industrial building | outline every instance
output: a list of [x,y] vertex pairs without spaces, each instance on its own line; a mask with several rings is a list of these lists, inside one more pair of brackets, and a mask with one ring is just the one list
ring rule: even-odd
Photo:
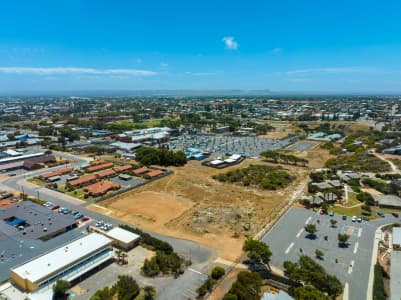
[[103,233],[108,237],[113,240],[113,244],[115,247],[127,250],[131,249],[138,245],[140,238],[140,236],[134,233],[119,227],[117,227]]
[[91,233],[75,240],[69,243],[59,247],[45,254],[28,261],[11,269],[11,276],[12,280],[18,287],[27,292],[32,292],[42,288],[51,286],[56,280],[61,279],[73,282],[85,274],[101,266],[110,261],[113,257],[112,240],[103,235],[96,233]]
[[30,201],[23,201],[14,206],[2,209],[0,209],[0,232],[9,237],[31,239],[40,239],[45,240],[76,227],[76,222],[72,215],[61,215],[58,213],[47,208]]

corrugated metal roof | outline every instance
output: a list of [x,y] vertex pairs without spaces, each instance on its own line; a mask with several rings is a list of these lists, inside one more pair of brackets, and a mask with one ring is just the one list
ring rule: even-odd
[[58,248],[37,258],[35,258],[23,264],[12,269],[12,271],[19,275],[19,276],[32,282],[36,282],[54,273],[69,267],[75,262],[100,249],[110,244],[112,241],[108,238],[100,234],[93,233],[78,239],[68,244]]

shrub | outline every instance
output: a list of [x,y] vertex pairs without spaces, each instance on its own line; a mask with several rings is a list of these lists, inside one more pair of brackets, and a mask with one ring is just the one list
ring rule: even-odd
[[225,275],[225,269],[223,267],[217,266],[215,267],[214,267],[211,273],[211,277],[214,279],[218,280],[219,279],[223,276]]

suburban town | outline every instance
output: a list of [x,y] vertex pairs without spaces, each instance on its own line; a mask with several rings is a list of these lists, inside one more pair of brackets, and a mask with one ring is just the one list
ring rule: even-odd
[[3,299],[50,299],[59,292],[73,299],[108,299],[122,290],[136,297],[164,299],[313,299],[301,295],[315,294],[322,299],[378,299],[379,295],[400,295],[399,272],[401,265],[399,218],[401,211],[401,99],[396,97],[316,97],[309,99],[294,97],[210,97],[98,98],[63,97],[57,98],[34,98],[6,97],[2,99],[1,130],[0,189],[1,283],[0,294]]

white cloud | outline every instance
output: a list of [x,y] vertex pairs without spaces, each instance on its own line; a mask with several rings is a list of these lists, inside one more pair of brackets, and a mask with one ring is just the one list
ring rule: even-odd
[[72,75],[76,74],[95,75],[117,75],[140,76],[150,76],[158,74],[152,71],[147,70],[127,69],[102,69],[90,68],[68,67],[52,67],[48,68],[26,67],[0,67],[0,73],[24,75],[26,74],[33,75]]
[[207,72],[185,72],[185,74],[193,76],[208,76],[215,75],[215,73]]
[[160,67],[163,68],[167,68],[170,66],[166,63],[160,63]]
[[315,68],[305,69],[291,70],[286,72],[286,74],[290,75],[299,74],[320,73],[334,74],[347,73],[365,73],[374,72],[375,70],[371,68],[357,67],[331,67],[327,68]]
[[273,48],[272,51],[274,53],[279,53],[283,52],[283,48],[275,47],[277,48]]
[[227,37],[223,37],[222,41],[224,42],[226,49],[233,50],[234,50],[238,49],[239,45],[237,41],[236,41],[234,37],[230,36],[225,36]]

